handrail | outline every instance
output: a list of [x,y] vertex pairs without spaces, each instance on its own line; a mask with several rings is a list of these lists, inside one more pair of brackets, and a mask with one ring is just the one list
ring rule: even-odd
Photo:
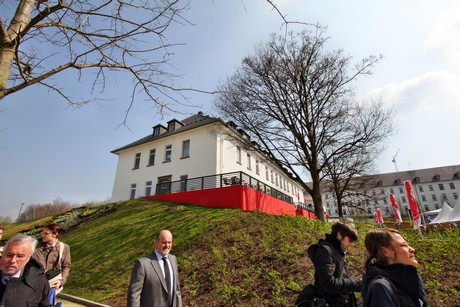
[[191,191],[194,190],[201,190],[213,188],[218,188],[235,185],[245,185],[291,204],[295,205],[292,197],[253,177],[241,171],[239,172],[234,172],[198,177],[182,180],[158,183],[156,186],[156,194],[166,194]]

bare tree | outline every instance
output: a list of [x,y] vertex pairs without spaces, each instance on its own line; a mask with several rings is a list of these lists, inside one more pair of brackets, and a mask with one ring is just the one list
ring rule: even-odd
[[361,206],[362,202],[357,203],[353,203],[354,197],[350,197],[350,194],[355,195],[358,191],[362,191],[364,188],[375,187],[376,184],[374,176],[369,175],[374,171],[374,161],[383,150],[385,146],[384,142],[392,133],[393,129],[392,120],[394,116],[393,110],[384,108],[381,102],[372,102],[368,104],[354,105],[350,110],[350,115],[337,125],[334,130],[335,138],[335,145],[331,146],[325,147],[321,157],[324,162],[323,175],[331,187],[337,204],[339,217],[343,218],[343,209],[345,200],[347,207],[364,210]]
[[[215,101],[216,107],[223,117],[232,121],[249,134],[272,159],[290,171],[312,197],[318,219],[325,221],[321,193],[321,182],[327,176],[326,166],[334,162],[335,157],[344,157],[346,152],[355,152],[359,154],[361,148],[366,148],[372,135],[386,132],[384,124],[391,120],[391,113],[382,109],[380,113],[371,114],[366,106],[355,102],[353,88],[351,84],[358,76],[370,74],[370,68],[381,58],[373,56],[362,60],[350,69],[351,57],[344,56],[342,50],[327,51],[325,45],[328,39],[323,36],[324,31],[319,28],[313,33],[305,31],[297,34],[290,33],[285,37],[273,35],[267,44],[258,47],[253,55],[243,59],[241,67],[219,87],[219,91]],[[373,121],[369,119],[356,120],[357,114],[382,117],[380,121]],[[383,105],[373,104],[378,111]],[[307,184],[306,179],[311,179],[311,185]]]
[[11,224],[12,222],[12,221],[11,217],[7,216],[0,216],[0,229],[3,229],[3,225],[6,224]]
[[34,204],[28,205],[25,211],[21,213],[17,220],[17,222],[40,218],[57,214],[70,210],[73,208],[77,207],[77,205],[63,200],[60,198],[56,198],[52,203],[42,204]]
[[[115,72],[127,74],[133,82],[130,107],[138,93],[143,92],[161,110],[174,108],[174,103],[182,103],[178,95],[184,89],[174,88],[172,81],[175,76],[167,70],[172,53],[169,49],[173,46],[166,38],[167,30],[175,24],[188,24],[181,14],[188,9],[188,1],[170,0],[67,0],[1,0],[0,27],[0,99],[34,85],[41,85],[56,93],[75,107],[96,99],[98,94],[108,89],[108,76],[113,76]],[[62,87],[62,81],[70,76],[89,84],[90,90],[87,97],[76,101],[67,89]],[[167,97],[169,104],[165,104],[161,98]]]

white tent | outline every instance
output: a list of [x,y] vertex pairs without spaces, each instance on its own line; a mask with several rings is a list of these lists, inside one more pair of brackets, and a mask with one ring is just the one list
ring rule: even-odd
[[[444,202],[440,212],[429,224],[435,224],[447,222],[450,218],[450,215],[453,210],[453,208],[449,206],[446,202]],[[455,206],[458,207],[460,206]]]
[[447,218],[446,222],[455,222],[460,221],[460,202],[458,199],[453,209],[450,213],[448,217]]

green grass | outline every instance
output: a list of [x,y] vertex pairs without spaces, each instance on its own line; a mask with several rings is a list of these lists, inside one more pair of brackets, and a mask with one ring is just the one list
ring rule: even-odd
[[[89,208],[78,211],[79,217],[74,213],[66,215],[80,223],[65,221],[70,229],[61,240],[71,246],[72,266],[70,277],[64,289],[65,293],[116,306],[126,305],[126,294],[132,266],[135,260],[153,251],[154,235],[161,229],[170,229],[174,236],[173,253],[178,256],[183,299],[186,306],[292,306],[297,294],[303,286],[313,281],[314,270],[306,254],[306,248],[330,231],[330,224],[306,219],[302,217],[276,216],[255,212],[244,212],[232,209],[217,209],[146,200],[134,200],[114,204],[109,207]],[[419,271],[424,279],[428,294],[430,306],[453,306],[460,301],[460,248],[459,231],[432,233],[423,236],[413,231],[404,231],[404,235],[415,249],[420,263]],[[357,228],[360,234],[360,241],[349,252],[347,256],[352,275],[359,277],[364,272],[362,267],[365,257],[363,243],[364,235],[373,225],[358,223]],[[6,229],[6,238],[14,233],[35,229],[35,234],[45,224],[53,220],[65,220],[62,215],[33,221],[10,225]]]

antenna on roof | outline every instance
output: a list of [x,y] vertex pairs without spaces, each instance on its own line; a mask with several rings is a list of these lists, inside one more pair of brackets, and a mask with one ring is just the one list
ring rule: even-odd
[[398,154],[400,149],[398,147],[398,149],[394,156],[393,157],[392,161],[395,165],[396,172],[398,172],[398,166],[397,168],[396,158]]

